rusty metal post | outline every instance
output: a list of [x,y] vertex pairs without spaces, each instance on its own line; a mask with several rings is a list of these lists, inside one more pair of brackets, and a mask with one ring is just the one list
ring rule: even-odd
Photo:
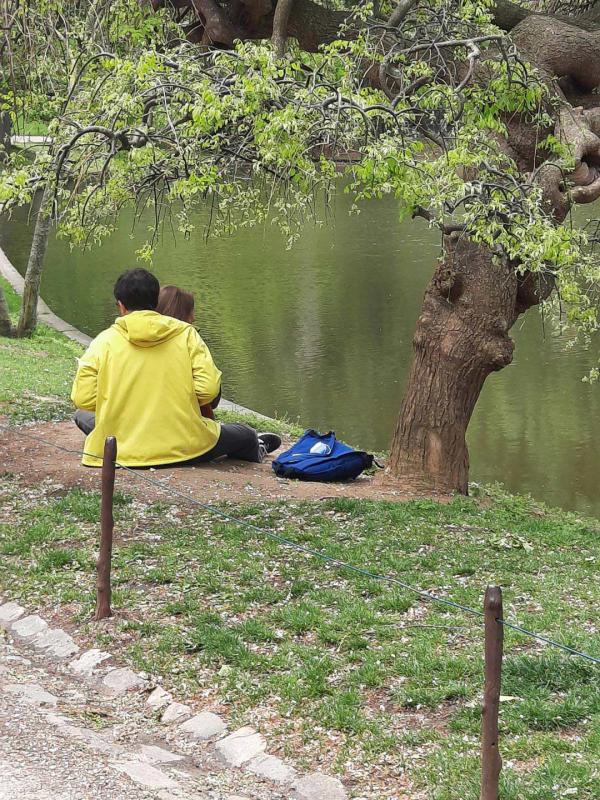
[[97,565],[97,590],[96,609],[94,620],[98,621],[111,616],[111,563],[114,523],[113,512],[113,504],[117,449],[117,442],[115,437],[107,437],[105,442],[102,467],[101,486],[101,531],[99,555]]
[[485,645],[485,683],[482,710],[482,725],[481,758],[482,764],[480,800],[499,800],[499,779],[502,763],[499,748],[499,705],[501,690],[501,676],[503,652],[503,625],[497,621],[503,618],[502,592],[500,587],[490,586],[486,590],[484,603]]

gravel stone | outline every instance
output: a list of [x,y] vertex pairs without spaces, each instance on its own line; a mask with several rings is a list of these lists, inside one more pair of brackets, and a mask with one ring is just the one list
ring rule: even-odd
[[297,778],[297,773],[295,769],[276,757],[268,754],[263,754],[254,758],[246,765],[246,769],[255,774],[278,783],[291,783]]
[[79,647],[69,635],[64,631],[60,629],[48,629],[37,634],[33,637],[32,642],[36,648],[46,650],[49,654],[59,658],[65,658],[73,655],[79,651]]
[[22,617],[12,624],[11,632],[21,638],[27,638],[35,635],[43,631],[47,630],[48,626],[46,622],[38,615],[31,615],[24,617]]
[[146,702],[153,710],[158,710],[172,702],[172,695],[161,687],[156,687],[149,695]]
[[319,772],[313,772],[301,778],[293,785],[296,795],[297,800],[347,800],[347,794],[341,782],[337,779]]
[[141,759],[149,763],[167,763],[176,762],[184,759],[184,756],[168,751],[160,747],[152,745],[142,745],[140,755]]
[[69,665],[70,669],[75,673],[91,677],[95,669],[98,665],[112,656],[110,653],[103,652],[95,648],[86,651],[78,658],[72,661]]
[[181,731],[192,736],[195,740],[207,740],[213,737],[224,733],[226,729],[226,725],[222,718],[211,712],[203,712],[184,722],[180,727]]
[[164,712],[161,718],[161,722],[168,724],[183,720],[191,715],[191,709],[189,706],[176,702],[169,705]]
[[115,757],[120,756],[126,752],[122,746],[109,740],[102,735],[90,729],[63,723],[60,727],[61,733],[74,739],[83,742],[90,748],[95,751]]
[[14,694],[31,703],[38,705],[55,706],[57,703],[57,697],[46,691],[39,685],[31,683],[24,683],[22,684],[8,684],[4,686],[4,691]]
[[[290,800],[291,790],[284,790],[249,772],[230,768],[216,760],[214,747],[183,740],[176,724],[171,728],[159,724],[145,704],[147,694],[120,695],[117,699],[102,689],[100,680],[94,687],[67,667],[71,659],[59,668],[47,657],[28,660],[20,655],[19,648],[26,652],[26,643],[17,637],[0,637],[0,800],[193,800]],[[60,713],[53,707],[27,702],[15,693],[1,690],[6,684],[37,684],[57,697]],[[96,714],[110,721],[110,726],[97,731],[92,725]],[[179,739],[182,747],[165,743],[165,739]],[[157,761],[179,755],[184,757],[176,761]],[[174,788],[155,788],[157,778],[161,787],[175,783]],[[133,772],[133,780],[127,775],[128,770]],[[122,770],[129,762],[132,769]]]
[[249,727],[243,727],[217,742],[215,746],[217,752],[225,762],[231,766],[238,767],[260,754],[266,749],[266,743],[263,737],[253,729]]
[[140,676],[128,668],[113,669],[107,673],[102,682],[103,685],[109,689],[115,694],[120,694],[132,689],[141,687],[145,684]]
[[10,601],[0,606],[0,626],[7,628],[10,628],[12,623],[20,618],[24,614],[25,610],[24,608],[15,602]]
[[123,763],[114,765],[117,769],[127,774],[131,779],[140,784],[149,788],[164,789],[173,789],[177,788],[178,784],[164,773],[143,761],[128,761]]

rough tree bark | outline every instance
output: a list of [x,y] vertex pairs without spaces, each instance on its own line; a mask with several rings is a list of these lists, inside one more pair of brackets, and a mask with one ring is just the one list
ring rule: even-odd
[[294,0],[277,0],[274,14],[272,40],[276,53],[279,58],[283,58],[286,48],[288,24],[291,12],[294,4]]
[[6,159],[6,155],[10,147],[12,130],[12,120],[8,111],[0,111],[0,163]]
[[489,249],[475,244],[462,235],[454,234],[445,238],[445,253],[426,290],[422,312],[418,320],[413,340],[414,357],[393,439],[388,466],[389,472],[424,490],[468,493],[469,459],[466,437],[467,427],[488,374],[502,369],[512,362],[514,346],[508,332],[520,314],[548,295],[552,287],[549,281],[540,286],[530,278],[518,276],[513,264],[492,255]]
[[51,226],[52,193],[47,187],[43,193],[39,208],[37,213],[36,220],[24,283],[24,290],[20,315],[16,332],[18,337],[31,336],[35,328],[37,320],[37,308],[42,271],[47,250]]
[[[193,42],[217,42],[228,47],[232,46],[236,37],[246,40],[270,38],[296,38],[302,50],[315,51],[320,45],[332,42],[339,37],[340,26],[348,21],[349,9],[337,9],[328,4],[321,5],[313,0],[294,0],[287,18],[287,30],[274,31],[277,3],[270,0],[223,0],[222,4],[209,0],[148,0],[154,9],[170,6],[180,12],[186,8],[196,14],[196,20],[184,26]],[[495,24],[503,30],[509,32],[525,19],[535,15],[531,10],[509,0],[496,0],[492,9]],[[560,18],[567,19],[570,24],[586,29],[596,29],[600,24],[600,4],[594,4],[591,9],[573,19],[562,10]],[[410,0],[400,0],[398,4],[399,22],[405,13],[404,9],[414,4]],[[210,4],[210,11],[204,11]]]
[[[387,472],[422,488],[445,492],[468,493],[469,459],[465,433],[487,376],[512,362],[513,344],[508,332],[520,314],[547,297],[553,289],[552,278],[536,285],[530,276],[518,277],[512,265],[495,263],[490,252],[466,241],[446,238],[445,259],[438,267],[428,287],[413,342],[414,358],[392,444]],[[575,185],[568,194],[561,171],[549,164],[542,167],[538,176],[545,200],[557,224],[563,221],[572,202],[591,202],[600,196],[600,139],[597,134],[599,111],[572,107],[568,92],[591,93],[600,83],[600,34],[544,15],[531,15],[516,24],[511,35],[521,54],[546,74],[549,81],[561,80],[560,108],[556,111],[555,136],[571,146],[577,166],[570,178]],[[538,166],[536,143],[542,137],[523,119],[508,120],[509,142],[526,182],[528,173]]]
[[5,293],[0,285],[0,336],[9,337],[13,336],[13,329]]
[[[510,263],[495,263],[490,252],[467,241],[446,238],[445,260],[439,265],[428,288],[414,338],[414,358],[391,449],[387,472],[424,489],[464,493],[468,491],[469,461],[465,432],[487,376],[512,362],[513,344],[508,333],[519,315],[549,296],[554,286],[553,277],[518,276]],[[555,117],[554,134],[571,147],[577,167],[569,178],[574,185],[568,193],[562,172],[548,163],[540,169],[538,179],[548,208],[558,225],[564,220],[572,202],[591,202],[600,196],[600,114],[597,96],[591,93],[600,83],[600,35],[596,30],[591,9],[583,21],[529,14],[515,4],[501,0],[496,5],[496,22],[511,32],[520,54],[537,66],[555,89],[560,102]],[[523,174],[523,181],[544,160],[536,145],[544,136],[523,118],[506,119],[509,135],[502,145],[511,152]],[[575,100],[587,108],[572,107]]]

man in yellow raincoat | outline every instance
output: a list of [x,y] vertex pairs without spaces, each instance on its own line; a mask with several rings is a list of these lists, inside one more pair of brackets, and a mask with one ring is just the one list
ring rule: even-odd
[[88,466],[101,466],[105,437],[116,436],[119,463],[133,468],[190,462],[202,462],[225,456],[256,462],[262,461],[265,455],[280,446],[282,440],[275,434],[258,434],[249,426],[241,424],[222,424],[201,415],[200,406],[214,402],[220,395],[221,373],[215,365],[208,348],[192,325],[155,312],[160,287],[157,278],[145,269],[133,269],[122,274],[115,283],[114,294],[121,315],[112,326],[97,336],[80,359],[70,398],[78,409],[74,421],[87,435],[82,463]]

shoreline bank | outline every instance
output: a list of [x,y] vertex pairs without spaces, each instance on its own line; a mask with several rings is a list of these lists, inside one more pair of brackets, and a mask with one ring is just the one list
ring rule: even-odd
[[[54,313],[44,300],[40,296],[37,307],[38,321],[53,329],[87,349],[93,338],[78,329]],[[0,248],[0,274],[12,287],[19,296],[23,295],[24,279],[11,262],[2,248]],[[272,418],[227,399],[221,398],[220,408],[224,410],[271,420]]]
[[[91,343],[92,337],[82,332],[66,321],[56,315],[40,296],[37,307],[38,321],[43,323],[57,331],[63,334],[68,338],[86,347]],[[8,258],[5,252],[0,247],[0,274],[12,287],[19,296],[23,295],[24,279]]]

